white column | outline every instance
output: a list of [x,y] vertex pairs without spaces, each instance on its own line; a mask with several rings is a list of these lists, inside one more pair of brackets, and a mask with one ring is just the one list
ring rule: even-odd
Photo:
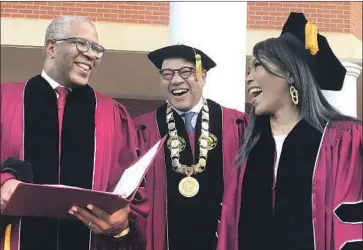
[[332,91],[324,90],[323,92],[325,96],[330,103],[332,105],[345,115],[348,115],[353,117],[357,117],[357,79],[361,72],[362,67],[357,64],[349,62],[342,62],[343,66],[345,67],[347,71],[342,90],[340,91]]
[[223,106],[236,109],[242,111],[245,109],[245,87],[246,51],[247,11],[247,2],[170,2],[169,45],[181,43],[200,49],[211,57],[218,65],[209,71],[204,92],[204,96],[217,102]]

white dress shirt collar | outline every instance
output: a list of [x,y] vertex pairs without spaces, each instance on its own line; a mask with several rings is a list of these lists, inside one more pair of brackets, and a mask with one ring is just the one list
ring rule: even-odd
[[[58,87],[60,86],[61,87],[65,87],[63,86],[50,77],[44,70],[44,68],[41,74],[41,75],[51,86],[54,90]],[[71,92],[73,90],[69,88],[68,88]]]
[[42,77],[50,84],[53,89],[55,89],[60,86],[62,86],[59,83],[54,80],[43,70],[41,74]]
[[192,118],[191,123],[192,127],[195,129],[196,124],[198,116],[200,112],[203,107],[204,103],[204,98],[202,97],[198,103],[190,110],[185,112],[178,110],[173,107],[172,108],[181,116],[182,116],[182,120],[183,120],[185,124],[185,120],[186,119],[181,115],[185,113],[194,112],[194,114]]

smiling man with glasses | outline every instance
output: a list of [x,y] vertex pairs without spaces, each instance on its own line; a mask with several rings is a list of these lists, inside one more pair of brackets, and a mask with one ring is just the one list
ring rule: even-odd
[[216,249],[218,238],[220,217],[224,202],[224,189],[228,184],[234,170],[233,163],[239,148],[239,140],[242,136],[247,122],[247,116],[239,111],[226,108],[209,99],[204,98],[202,94],[207,80],[207,72],[217,65],[213,60],[199,49],[184,45],[172,45],[149,53],[148,57],[158,70],[161,76],[161,87],[167,102],[154,111],[136,118],[135,123],[138,130],[140,151],[145,152],[164,135],[168,135],[167,145],[163,154],[157,155],[146,176],[146,189],[148,198],[153,205],[148,216],[147,231],[147,250],[207,250]]
[[[17,83],[2,83],[0,91],[1,105],[0,155],[2,164],[0,168],[1,208],[8,202],[14,190],[20,182],[33,182],[39,184],[60,184],[102,191],[112,191],[124,170],[137,158],[136,147],[137,138],[133,122],[123,105],[103,94],[92,89],[89,82],[93,73],[99,65],[105,50],[98,42],[98,36],[95,26],[88,19],[81,17],[58,17],[48,26],[45,36],[45,59],[42,73],[26,81]],[[75,221],[27,217],[17,218],[9,218],[0,214],[0,249],[38,250],[62,250],[79,249],[106,250],[129,249],[125,247],[142,247],[145,243],[141,242],[147,209],[145,197],[141,188],[136,195],[138,202],[113,214],[108,214],[100,208],[91,205],[86,208],[72,207],[68,212],[75,217]],[[25,169],[18,166],[26,166]]]

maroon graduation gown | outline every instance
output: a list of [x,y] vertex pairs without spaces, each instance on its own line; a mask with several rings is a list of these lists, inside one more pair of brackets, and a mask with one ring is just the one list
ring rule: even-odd
[[[234,176],[234,171],[232,166],[240,146],[239,138],[243,135],[247,118],[245,114],[231,109],[225,108],[208,99],[210,122],[210,130],[218,139],[218,145],[208,153],[208,158],[205,172],[194,176],[200,182],[200,189],[197,195],[191,198],[185,198],[178,192],[178,183],[184,176],[173,171],[170,162],[170,151],[165,144],[165,153],[157,156],[146,177],[146,192],[151,204],[151,209],[148,217],[147,228],[147,250],[182,249],[190,250],[212,248],[216,243],[218,235],[216,233],[219,224],[221,208],[225,208],[225,198],[223,191]],[[155,111],[136,118],[135,125],[138,130],[140,151],[144,152],[148,149],[163,136],[168,133],[166,119],[166,105],[162,105]],[[179,154],[181,163],[189,165],[198,161],[198,153],[199,149],[198,140],[201,128],[201,111],[198,117],[195,132],[195,141],[191,142],[195,146],[191,146],[183,121],[179,115],[174,111],[174,117],[176,124],[178,135],[184,138],[186,142],[186,149]],[[219,248],[219,250],[224,250],[227,248]],[[193,155],[192,151],[193,147],[195,151]]]
[[[362,249],[362,226],[363,218],[362,200],[363,186],[362,171],[363,167],[362,124],[353,122],[330,122],[322,134],[302,120],[292,131],[285,140],[280,160],[276,185],[272,181],[272,167],[276,156],[273,139],[269,141],[268,137],[263,137],[262,146],[257,144],[255,153],[259,158],[250,154],[248,161],[245,161],[236,173],[235,178],[231,180],[226,192],[227,197],[222,215],[219,235],[226,239],[218,242],[218,248],[223,249],[236,250],[251,247],[254,239],[258,246],[269,238],[266,232],[272,232],[274,239],[278,238],[279,249],[299,249],[294,240],[298,240],[309,249],[319,250]],[[266,209],[271,207],[275,214],[273,220]],[[258,184],[251,185],[258,175]],[[273,230],[268,231],[269,223],[273,226]],[[270,166],[269,171],[260,166]],[[243,237],[242,232],[250,237]],[[254,219],[255,226],[251,223]],[[264,218],[268,223],[264,224]],[[279,223],[275,224],[275,218]],[[255,213],[251,212],[253,208]],[[298,223],[300,228],[296,227]]]
[[[58,130],[57,101],[55,92],[43,77],[39,75],[25,82],[7,83],[1,83],[1,125],[0,129],[1,137],[0,144],[1,148],[0,161],[2,162],[9,157],[14,157],[31,162],[35,183],[42,183],[71,185],[103,191],[112,191],[126,167],[137,158],[136,149],[136,135],[133,122],[124,107],[107,96],[94,90],[90,87],[74,90],[68,96],[64,114],[61,144],[61,151],[58,144]],[[133,231],[127,239],[117,241],[110,236],[102,236],[91,234],[87,227],[76,221],[71,221],[37,218],[16,218],[12,220],[11,235],[11,250],[36,249],[57,249],[55,244],[58,240],[61,249],[71,249],[76,248],[97,250],[110,249],[130,249],[141,243],[138,237],[144,238],[144,228],[146,224],[147,206],[144,192],[140,187],[131,206],[132,221],[131,226]],[[4,248],[4,229],[0,236],[0,250]],[[2,184],[10,175],[2,173],[0,176]],[[60,167],[59,166],[59,150],[61,152]],[[60,231],[57,235],[57,227]]]

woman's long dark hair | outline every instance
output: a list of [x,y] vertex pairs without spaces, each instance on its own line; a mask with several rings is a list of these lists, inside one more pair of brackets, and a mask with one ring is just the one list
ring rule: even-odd
[[[281,77],[268,67],[265,62],[267,61],[277,66],[283,71],[289,72],[294,80],[293,86],[298,90],[300,103],[299,102],[298,107],[301,117],[318,130],[323,132],[327,122],[332,121],[357,121],[355,118],[343,115],[329,104],[316,82],[308,63],[312,63],[309,53],[304,47],[303,43],[291,34],[286,33],[278,38],[271,38],[256,44],[253,49],[253,54],[257,61],[271,74]],[[243,143],[238,156],[237,162],[239,166],[247,157],[260,138],[261,132],[269,125],[270,115],[255,115],[254,107],[251,107],[249,123],[243,139]]]

